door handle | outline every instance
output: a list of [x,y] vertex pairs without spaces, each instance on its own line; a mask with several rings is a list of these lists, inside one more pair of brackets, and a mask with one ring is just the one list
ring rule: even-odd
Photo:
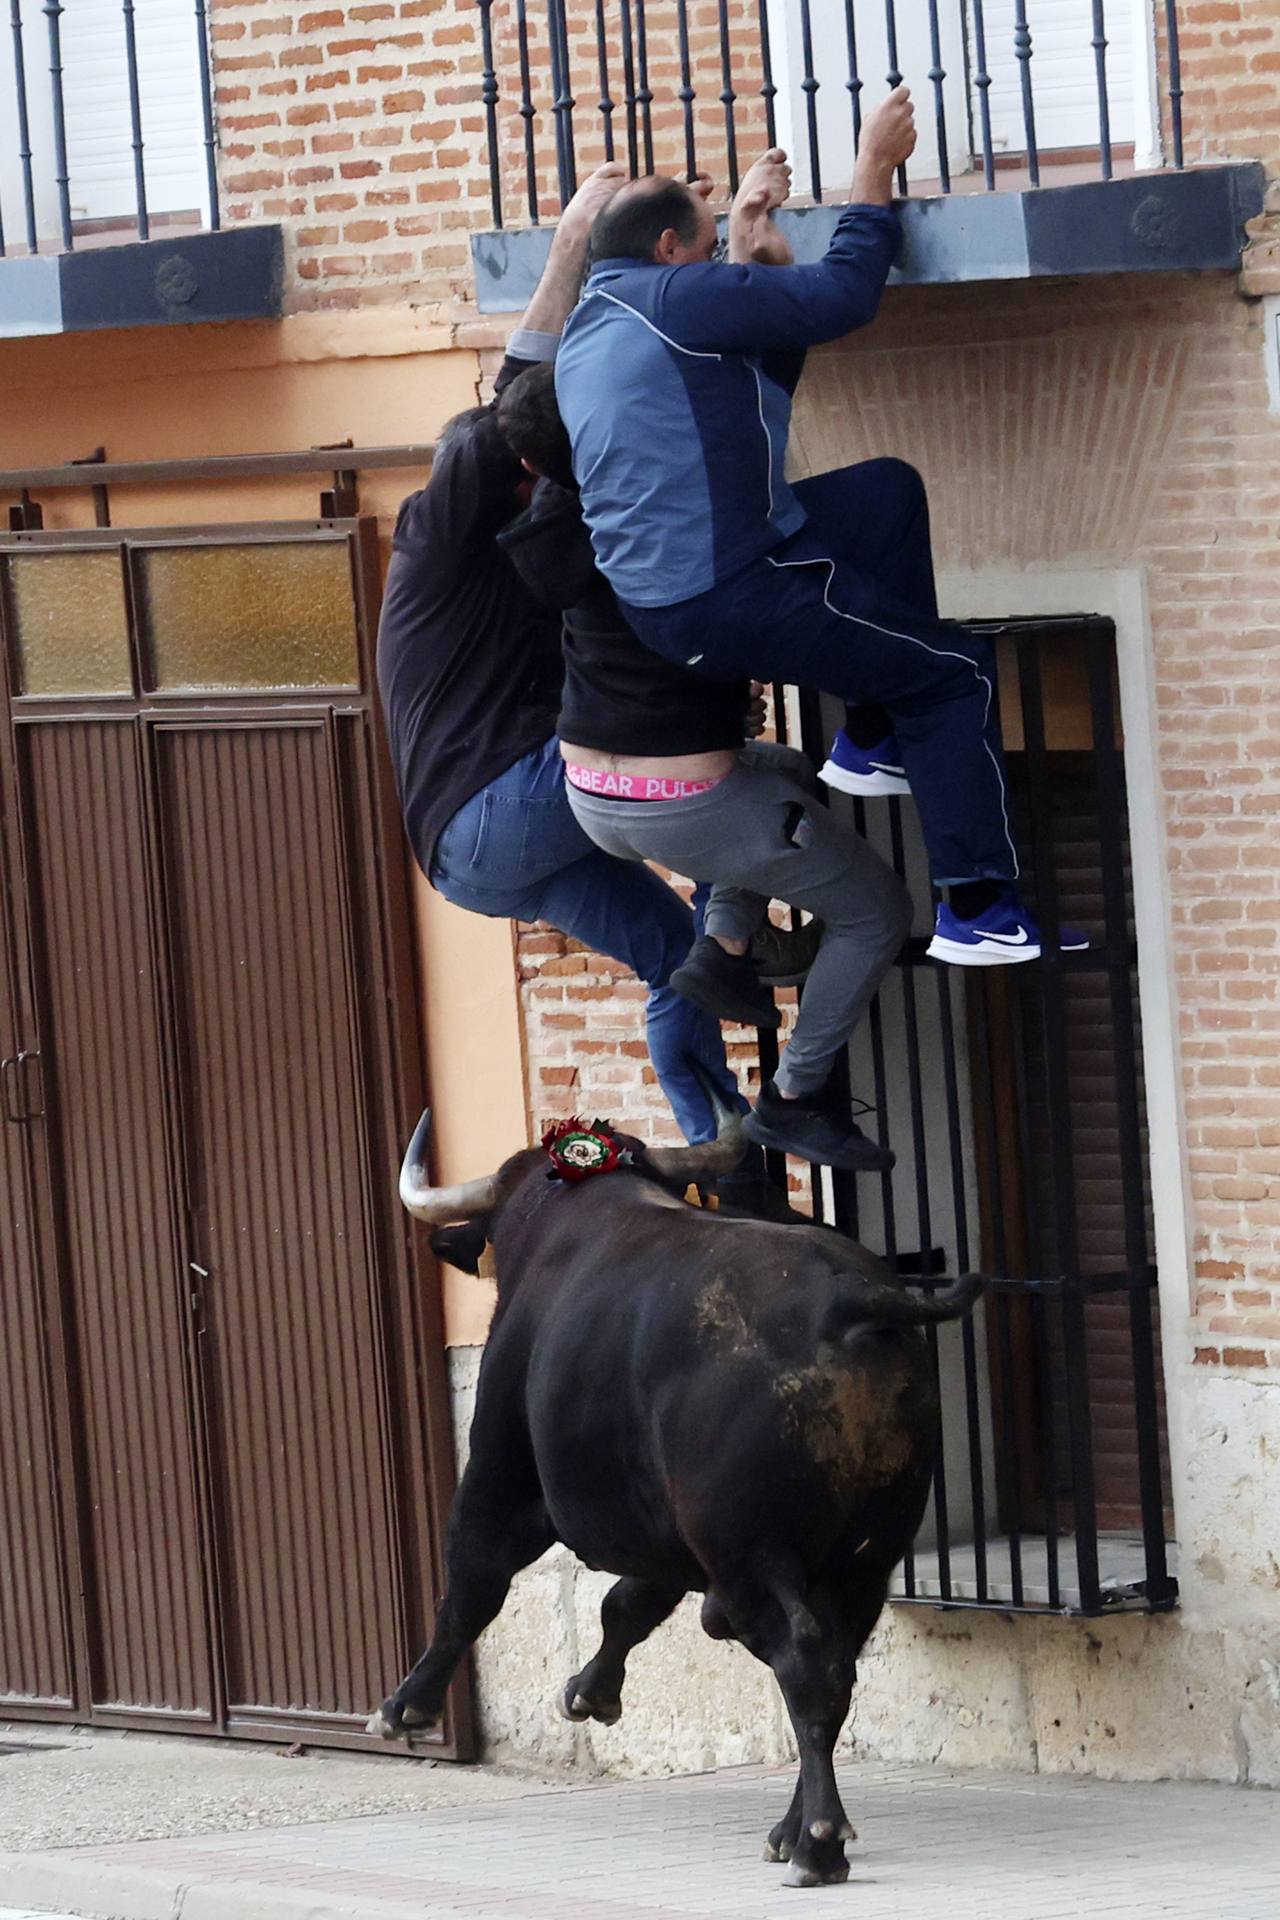
[[0,1086],[3,1090],[3,1108],[5,1120],[11,1124],[23,1124],[44,1117],[43,1089],[40,1106],[36,1108],[28,1106],[25,1099],[26,1083],[25,1069],[28,1063],[40,1061],[40,1050],[23,1050],[0,1061]]

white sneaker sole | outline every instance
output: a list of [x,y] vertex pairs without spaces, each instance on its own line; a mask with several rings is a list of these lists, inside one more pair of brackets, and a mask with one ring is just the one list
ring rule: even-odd
[[935,935],[926,950],[926,957],[961,966],[984,967],[1020,964],[1041,958],[1041,947],[1037,944],[1009,947],[989,946],[975,947],[957,942]]
[[830,758],[819,771],[818,778],[829,787],[854,796],[872,797],[910,794],[910,785],[904,777],[884,772],[857,774],[842,767]]

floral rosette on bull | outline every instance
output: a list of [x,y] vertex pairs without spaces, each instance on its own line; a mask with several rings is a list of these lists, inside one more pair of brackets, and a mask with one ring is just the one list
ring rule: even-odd
[[552,1163],[551,1177],[573,1185],[594,1175],[611,1172],[621,1165],[631,1165],[632,1155],[615,1137],[608,1123],[597,1117],[588,1124],[576,1115],[546,1127],[540,1143]]

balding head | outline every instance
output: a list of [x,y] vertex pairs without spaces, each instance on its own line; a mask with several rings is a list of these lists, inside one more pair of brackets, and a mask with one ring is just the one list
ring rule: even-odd
[[716,243],[715,220],[704,198],[679,181],[657,175],[639,179],[622,188],[596,218],[591,233],[591,255],[593,262],[620,258],[646,260],[663,266],[710,260]]

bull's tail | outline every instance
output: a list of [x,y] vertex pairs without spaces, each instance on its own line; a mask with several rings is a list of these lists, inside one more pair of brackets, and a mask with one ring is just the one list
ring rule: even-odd
[[944,1289],[934,1292],[919,1292],[874,1281],[860,1282],[836,1299],[830,1308],[823,1329],[824,1338],[835,1340],[846,1334],[869,1332],[881,1328],[935,1324],[962,1317],[970,1311],[986,1285],[983,1275],[966,1274]]

